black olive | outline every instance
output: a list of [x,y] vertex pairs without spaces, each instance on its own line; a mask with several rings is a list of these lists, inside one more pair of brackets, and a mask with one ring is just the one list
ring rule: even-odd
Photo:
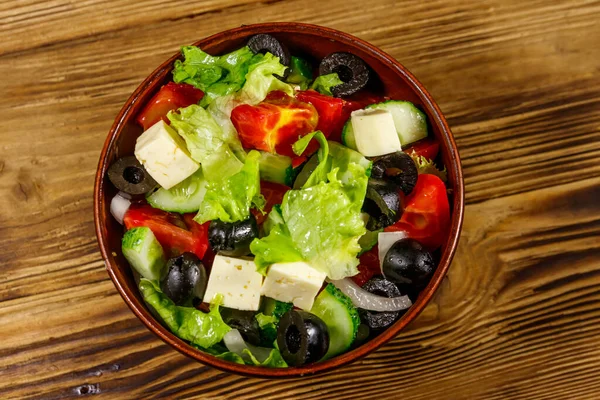
[[204,265],[196,255],[190,252],[186,252],[176,257],[172,258],[167,261],[168,272],[161,284],[162,291],[166,295],[177,305],[187,305],[191,303],[194,298],[202,299],[206,290],[207,280],[207,276]]
[[418,170],[412,158],[404,152],[400,151],[382,156],[374,160],[371,172],[371,177],[382,179],[387,179],[397,184],[402,191],[407,195],[411,193],[417,181],[418,175]]
[[257,346],[261,345],[261,340],[259,324],[255,317],[256,312],[240,310],[224,307],[220,307],[219,310],[224,322],[233,329],[238,329],[245,341]]
[[287,363],[292,366],[297,366],[318,361],[325,356],[329,348],[329,332],[325,323],[317,316],[306,311],[290,310],[284,314],[279,323],[277,335],[277,343],[282,356]]
[[[248,42],[248,46],[252,51],[254,53],[264,53],[268,52],[279,58],[280,63],[286,66],[290,66],[290,53],[286,47],[274,37],[268,34],[259,34],[251,37]],[[280,79],[285,79],[289,74],[289,68],[286,69],[283,77],[276,75],[274,75]]]
[[210,223],[208,232],[209,242],[214,253],[218,253],[229,256],[240,256],[247,255],[250,251],[249,246],[253,239],[258,237],[259,231],[255,218],[252,214],[247,220],[231,223],[223,222],[219,220],[214,220]]
[[362,208],[364,212],[368,213],[371,217],[367,223],[367,230],[374,231],[393,224],[400,218],[401,214],[399,188],[393,183],[379,179],[369,178],[366,196]]
[[[359,315],[362,321],[373,331],[380,331],[392,325],[399,317],[401,315],[401,311],[377,312],[361,309],[359,309]],[[365,283],[362,287],[365,290],[371,293],[381,296],[385,296],[389,298],[401,296],[401,292],[395,284],[383,278],[375,277]]]
[[135,156],[128,156],[119,159],[110,166],[108,170],[108,177],[115,187],[121,191],[134,195],[143,194],[148,192],[153,189],[157,185],[156,181],[152,178],[136,158]]
[[360,58],[353,54],[345,52],[335,52],[323,58],[319,66],[319,74],[324,75],[332,73],[337,73],[339,77],[344,83],[331,88],[332,94],[336,97],[347,96],[355,93],[367,85],[369,78],[369,70],[365,62]]
[[397,284],[406,283],[411,284],[417,287],[423,287],[431,277],[436,267],[432,254],[424,249],[420,243],[412,239],[401,239],[392,245],[386,254],[383,261],[383,272],[385,277],[389,280]]

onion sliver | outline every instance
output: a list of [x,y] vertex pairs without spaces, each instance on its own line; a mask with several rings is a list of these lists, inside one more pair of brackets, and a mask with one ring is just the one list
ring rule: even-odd
[[378,256],[381,269],[383,273],[383,261],[387,253],[392,246],[398,241],[407,238],[407,233],[403,231],[395,231],[393,232],[380,232],[378,235]]
[[128,197],[130,196],[125,193],[120,192],[116,195],[115,195],[111,201],[110,208],[110,212],[117,221],[121,224],[123,224],[123,219],[126,212],[129,208],[131,204],[131,202]]
[[371,311],[383,312],[388,311],[397,311],[409,308],[412,304],[411,300],[406,295],[398,297],[389,298],[373,294],[363,289],[352,280],[349,278],[344,278],[346,279],[331,281],[332,285],[333,284],[352,300],[353,303],[356,307]]
[[238,329],[233,329],[223,336],[224,343],[228,350],[240,356],[247,362],[251,362],[250,356],[243,350],[246,349],[256,358],[256,360],[262,363],[268,358],[273,349],[255,346],[246,343],[240,333]]

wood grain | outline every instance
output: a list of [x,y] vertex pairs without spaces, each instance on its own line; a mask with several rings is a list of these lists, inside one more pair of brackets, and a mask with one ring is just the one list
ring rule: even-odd
[[[85,0],[81,1],[3,1],[0,8],[0,98],[1,119],[0,184],[0,398],[68,398],[91,394],[108,398],[294,398],[515,399],[597,399],[600,392],[600,216],[600,32],[600,2],[529,0],[398,2],[379,0],[369,2],[333,0],[328,7],[315,0],[266,1],[138,2]],[[462,155],[468,204],[460,248],[442,289],[421,317],[391,343],[358,363],[321,376],[287,381],[268,381],[230,375],[190,361],[151,335],[127,309],[106,274],[95,240],[91,209],[94,171],[105,135],[121,105],[143,78],[181,45],[240,24],[277,20],[313,22],[352,33],[381,47],[408,67],[429,89],[449,119]]]

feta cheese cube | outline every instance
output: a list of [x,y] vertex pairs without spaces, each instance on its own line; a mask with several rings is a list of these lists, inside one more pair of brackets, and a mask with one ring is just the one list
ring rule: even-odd
[[313,268],[305,262],[293,262],[291,263],[278,263],[271,265],[261,291],[262,295],[284,302],[291,302],[297,307],[306,310],[311,310],[314,300],[326,277],[326,274]]
[[137,139],[134,153],[139,162],[143,165],[148,173],[165,189],[169,189],[182,181],[194,173],[200,166],[197,162],[192,159],[182,138],[169,126],[161,120],[148,129]]
[[259,309],[260,299],[260,294],[263,278],[261,274],[256,271],[256,265],[252,260],[248,260],[217,255],[214,260],[211,270],[204,299],[207,302],[211,303],[215,295],[219,293],[223,295],[223,306],[241,310],[250,310],[255,311]]
[[401,146],[392,115],[389,111],[378,109],[366,109],[355,111],[351,113],[351,121],[357,149],[362,154],[369,157],[374,156],[378,156],[395,152],[401,150]]

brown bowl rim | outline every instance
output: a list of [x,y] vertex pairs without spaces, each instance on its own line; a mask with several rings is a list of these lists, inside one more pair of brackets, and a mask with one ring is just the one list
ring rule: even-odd
[[200,362],[227,372],[262,378],[289,378],[322,373],[355,361],[374,351],[393,338],[412,321],[416,318],[429,302],[442,281],[447,272],[457,247],[463,220],[464,206],[464,184],[459,154],[451,131],[440,109],[427,90],[407,69],[391,56],[376,47],[357,37],[334,29],[311,24],[291,22],[276,22],[245,25],[215,34],[193,44],[202,47],[209,44],[222,43],[240,35],[273,32],[304,33],[308,32],[339,41],[351,46],[357,47],[386,64],[409,83],[423,102],[429,112],[428,116],[434,119],[441,129],[442,137],[449,151],[449,159],[452,165],[447,167],[455,182],[451,229],[438,267],[428,286],[422,291],[417,300],[404,316],[388,329],[373,339],[357,348],[325,361],[299,367],[269,368],[243,365],[222,360],[194,348],[175,336],[153,317],[143,304],[138,301],[131,289],[122,283],[116,273],[117,268],[109,254],[108,244],[102,234],[101,210],[103,206],[102,189],[106,172],[108,154],[126,117],[136,102],[145,97],[149,88],[159,80],[162,81],[175,60],[180,56],[179,52],[164,62],[145,79],[136,89],[119,112],[104,144],[97,168],[94,191],[94,220],[99,247],[108,273],[120,294],[128,306],[147,328],[179,352]]

